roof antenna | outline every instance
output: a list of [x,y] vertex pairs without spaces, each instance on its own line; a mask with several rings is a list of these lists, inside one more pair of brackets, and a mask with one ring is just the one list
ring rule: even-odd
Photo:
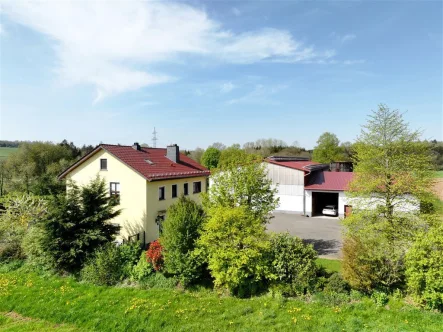
[[153,136],[152,138],[153,148],[156,148],[156,144],[158,139],[156,135],[157,135],[157,132],[154,126]]

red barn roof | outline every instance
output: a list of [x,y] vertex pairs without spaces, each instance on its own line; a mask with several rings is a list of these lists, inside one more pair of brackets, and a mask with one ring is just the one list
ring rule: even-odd
[[315,172],[311,174],[309,180],[305,187],[306,190],[314,190],[337,191],[343,191],[348,190],[348,183],[352,180],[354,172],[325,172]]
[[270,159],[266,159],[267,162],[273,164],[298,170],[308,172],[309,170],[305,168],[306,166],[313,165],[318,165],[319,163],[312,161],[277,161]]
[[101,144],[67,169],[58,177],[63,179],[67,174],[96,153],[101,150],[105,150],[138,173],[149,181],[164,179],[183,178],[189,177],[210,176],[210,171],[192,159],[183,154],[180,154],[180,159],[177,164],[166,157],[167,148],[145,148],[141,147],[139,151],[130,146],[115,145],[105,144]]

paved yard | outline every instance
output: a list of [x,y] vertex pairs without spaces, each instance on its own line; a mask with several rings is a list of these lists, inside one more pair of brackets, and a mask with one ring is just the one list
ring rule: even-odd
[[342,247],[341,234],[342,228],[338,218],[328,217],[306,217],[295,214],[285,213],[275,213],[270,223],[267,227],[269,231],[278,232],[283,232],[288,231],[291,235],[295,235],[301,238],[308,243],[312,243],[314,247],[318,252],[320,257],[329,258],[341,258],[341,245]]

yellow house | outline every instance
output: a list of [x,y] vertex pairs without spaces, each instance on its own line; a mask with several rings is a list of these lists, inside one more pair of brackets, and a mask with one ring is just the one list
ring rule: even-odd
[[59,177],[61,179],[65,178],[72,181],[81,186],[87,184],[98,175],[108,184],[109,195],[118,197],[119,207],[123,212],[111,222],[121,225],[121,231],[118,239],[138,239],[145,244],[158,238],[167,208],[176,201],[182,194],[200,202],[200,193],[207,190],[207,181],[210,171],[185,155],[180,153],[178,145],[171,145],[166,148],[142,148],[137,142],[132,146],[101,144],[88,154],[64,171]]

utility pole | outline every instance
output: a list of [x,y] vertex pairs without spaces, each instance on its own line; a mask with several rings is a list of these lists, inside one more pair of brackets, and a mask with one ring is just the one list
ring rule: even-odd
[[152,140],[153,148],[156,148],[156,144],[158,139],[156,135],[157,135],[157,133],[155,127],[154,128]]

